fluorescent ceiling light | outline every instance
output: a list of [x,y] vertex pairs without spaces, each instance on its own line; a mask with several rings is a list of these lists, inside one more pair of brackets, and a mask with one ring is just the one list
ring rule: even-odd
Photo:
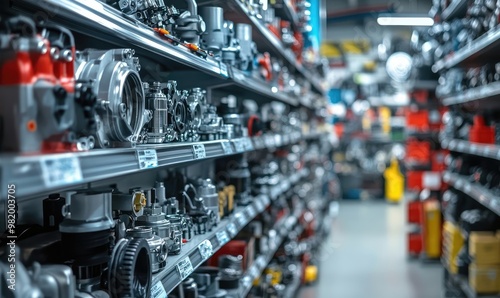
[[434,25],[434,21],[432,18],[428,17],[412,17],[390,16],[382,16],[377,18],[377,23],[382,26],[416,26],[414,27],[423,26],[430,26]]

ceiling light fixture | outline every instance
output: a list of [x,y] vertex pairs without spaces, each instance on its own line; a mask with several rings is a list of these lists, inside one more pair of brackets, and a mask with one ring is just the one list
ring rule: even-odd
[[377,17],[377,23],[382,26],[412,26],[416,27],[423,26],[430,26],[434,25],[434,21],[432,18],[428,17],[406,16],[389,16],[385,15]]

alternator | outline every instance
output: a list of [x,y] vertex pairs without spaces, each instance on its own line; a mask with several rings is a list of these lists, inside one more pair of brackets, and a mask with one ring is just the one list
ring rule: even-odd
[[144,93],[141,79],[139,75],[140,66],[138,60],[134,55],[134,49],[115,49],[106,51],[102,50],[86,50],[78,54],[76,76],[78,80],[94,80],[92,88],[97,97],[96,116],[96,129],[95,133],[96,145],[100,147],[123,146],[134,146],[144,125],[151,120],[151,112],[145,109]]

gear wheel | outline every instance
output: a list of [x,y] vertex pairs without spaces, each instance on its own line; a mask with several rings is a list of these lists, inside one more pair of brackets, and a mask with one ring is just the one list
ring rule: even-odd
[[151,282],[152,276],[152,270],[149,255],[150,253],[149,246],[146,240],[134,238],[132,239],[121,239],[116,245],[113,251],[110,263],[108,276],[109,282],[109,292],[112,298],[117,298],[150,297]]

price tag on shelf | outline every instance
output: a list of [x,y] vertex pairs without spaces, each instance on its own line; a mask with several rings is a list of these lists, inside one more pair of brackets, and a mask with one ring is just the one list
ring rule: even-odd
[[204,261],[208,259],[213,253],[213,247],[211,242],[207,239],[205,239],[198,247],[198,249]]
[[233,149],[229,141],[222,141],[221,143],[224,154],[228,155],[229,154],[233,154]]
[[246,151],[250,151],[254,150],[254,147],[251,139],[247,137],[247,138],[242,139],[244,140],[244,146],[246,150]]
[[204,144],[197,144],[192,146],[193,150],[194,159],[202,159],[206,158],[206,153]]
[[262,199],[263,198],[259,198],[255,203],[255,208],[256,208],[258,212],[262,212],[264,209],[264,205]]
[[271,197],[265,196],[263,198],[264,209],[265,207],[265,206],[269,205],[271,201],[270,198]]
[[82,173],[80,165],[80,161],[77,157],[73,156],[66,156],[62,157],[53,157],[41,158],[40,163],[44,182],[47,187],[61,186],[82,181],[83,179]]
[[258,149],[261,149],[265,147],[265,142],[262,136],[256,136],[258,137],[253,137],[253,142],[254,140],[255,145],[254,147]]
[[237,227],[236,226],[233,222],[232,222],[228,224],[227,228],[231,236],[231,237],[235,237],[237,235],[238,231]]
[[247,207],[247,212],[249,216],[250,219],[252,219],[256,216],[256,212],[253,206],[252,207],[251,205]]
[[216,237],[218,241],[220,246],[222,246],[226,244],[230,239],[227,232],[224,230],[223,230],[216,233]]
[[257,275],[259,274],[258,269],[254,266],[252,266],[249,271],[249,275],[252,279],[256,279],[258,277]]
[[245,216],[241,213],[237,213],[235,217],[238,222],[240,226],[240,227],[244,227],[246,224]]
[[243,139],[234,139],[233,142],[236,152],[239,153],[245,152],[245,146],[242,140]]
[[158,167],[158,163],[157,154],[156,150],[152,149],[148,149],[144,150],[137,150],[137,155],[140,169],[146,169]]
[[181,280],[183,280],[189,276],[194,270],[191,262],[189,256],[187,256],[179,262],[176,266],[178,271],[180,275]]
[[151,298],[167,298],[167,294],[163,285],[161,281],[159,281],[151,287]]
[[226,78],[229,77],[228,68],[227,70],[227,65],[225,63],[221,62],[220,63],[220,71],[221,75],[225,76]]

